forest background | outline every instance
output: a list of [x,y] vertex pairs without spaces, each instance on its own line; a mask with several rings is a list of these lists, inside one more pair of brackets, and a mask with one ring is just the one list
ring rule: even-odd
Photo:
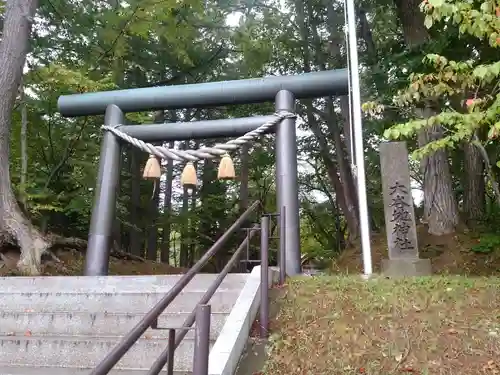
[[[57,97],[68,93],[192,83],[310,72],[347,67],[343,1],[299,0],[198,1],[151,0],[103,1],[78,0],[0,1],[0,145],[0,223],[3,261],[6,265],[16,244],[21,247],[20,270],[31,273],[43,272],[42,255],[50,251],[52,261],[61,259],[54,249],[85,248],[95,187],[103,116],[65,119],[57,113]],[[385,139],[404,139],[412,153],[411,174],[419,199],[416,203],[421,248],[431,257],[469,252],[446,263],[482,263],[474,272],[498,272],[500,261],[496,249],[500,244],[499,144],[496,140],[500,130],[500,4],[493,0],[373,0],[355,2],[361,67],[365,158],[369,212],[377,260],[386,251],[378,144]],[[138,261],[144,259],[183,268],[191,266],[253,200],[262,200],[264,211],[275,212],[274,142],[272,136],[267,136],[235,156],[237,180],[217,181],[217,164],[210,160],[197,163],[199,184],[193,192],[179,186],[180,164],[168,161],[158,189],[141,177],[148,154],[124,146],[114,243],[115,255]],[[359,226],[356,179],[352,166],[352,139],[348,96],[300,101],[297,106],[299,117],[299,185],[303,258],[332,266],[351,258],[348,268],[359,268]],[[169,122],[239,117],[273,113],[271,103],[195,110],[173,110],[126,115],[131,123]],[[170,142],[168,147],[197,148],[225,140]],[[213,265],[217,269],[236,246],[228,246]]]

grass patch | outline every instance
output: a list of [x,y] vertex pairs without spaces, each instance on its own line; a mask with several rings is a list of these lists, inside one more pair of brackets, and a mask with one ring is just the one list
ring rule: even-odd
[[413,374],[465,375],[488,374],[500,374],[500,363],[497,356],[500,351],[500,278],[469,278],[457,276],[446,277],[442,276],[392,280],[381,278],[364,281],[358,277],[330,276],[302,277],[290,280],[285,294],[280,300],[281,308],[275,323],[276,328],[269,340],[269,358],[263,373],[271,375],[338,375],[364,374],[371,375]]

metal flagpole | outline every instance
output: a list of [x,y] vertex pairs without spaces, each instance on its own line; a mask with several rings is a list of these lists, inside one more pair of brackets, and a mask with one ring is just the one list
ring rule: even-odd
[[357,187],[359,206],[359,214],[361,234],[361,242],[363,257],[364,275],[368,277],[373,273],[370,240],[370,230],[368,216],[368,210],[366,188],[366,182],[364,158],[364,151],[362,129],[361,100],[360,95],[360,87],[359,68],[357,44],[356,27],[356,21],[354,0],[345,0],[347,19],[346,31],[348,35],[348,44],[350,63],[351,93],[352,103],[353,132],[355,152],[355,157],[357,169]]

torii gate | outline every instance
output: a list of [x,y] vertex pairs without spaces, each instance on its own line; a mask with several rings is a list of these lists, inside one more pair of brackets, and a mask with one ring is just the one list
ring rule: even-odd
[[[348,77],[347,69],[309,73],[295,76],[268,77],[260,79],[253,79],[110,91],[63,96],[58,99],[58,109],[63,116],[105,115],[105,125],[116,126],[118,130],[143,141],[150,142],[219,137],[236,137],[252,131],[273,118],[273,116],[260,116],[232,119],[196,121],[192,122],[144,125],[125,125],[124,113],[132,112],[256,103],[275,100],[277,111],[295,112],[295,99],[310,98],[334,95],[347,95]],[[116,192],[119,179],[120,151],[120,141],[111,131],[106,131],[103,138],[95,198],[90,227],[85,275],[106,275],[107,271],[113,224],[115,217]],[[276,188],[278,212],[282,206],[286,207],[285,213],[286,233],[285,238],[286,268],[289,275],[300,273],[299,203],[297,179],[297,152],[295,119],[289,118],[276,124]]]
[[371,253],[370,248],[363,147],[356,30],[353,0],[346,0],[346,6],[350,71],[345,69],[315,72],[292,76],[281,76],[218,82],[109,91],[61,96],[58,101],[58,109],[63,116],[105,115],[105,124],[108,128],[103,137],[95,197],[91,219],[85,269],[85,276],[107,275],[113,223],[115,216],[117,186],[119,179],[120,151],[120,139],[110,129],[116,129],[135,140],[148,142],[217,137],[234,137],[244,135],[270,123],[276,126],[265,131],[276,131],[276,188],[278,211],[285,207],[285,237],[286,273],[291,276],[301,273],[299,204],[297,174],[297,152],[295,118],[283,116],[276,121],[276,116],[261,116],[233,119],[200,121],[194,122],[145,125],[124,125],[124,113],[132,112],[258,103],[275,101],[276,113],[294,113],[296,99],[314,98],[352,94],[355,150],[355,158],[357,165],[358,190],[364,270],[366,277],[372,273]]

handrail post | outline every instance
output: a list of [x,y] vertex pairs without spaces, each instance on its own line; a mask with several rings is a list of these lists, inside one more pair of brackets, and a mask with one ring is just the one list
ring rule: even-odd
[[280,211],[280,215],[279,220],[280,218],[279,231],[279,284],[282,285],[285,283],[286,275],[286,235],[285,237],[286,229],[286,206],[282,206]]
[[168,338],[168,354],[167,371],[167,375],[173,375],[174,373],[174,358],[176,347],[175,348],[176,330],[174,329],[169,329]]
[[210,334],[211,305],[201,304],[196,307],[195,339],[193,361],[193,375],[208,375],[208,362],[209,356]]
[[268,333],[269,321],[269,298],[268,294],[269,284],[268,279],[269,275],[268,268],[269,242],[269,217],[264,215],[261,219],[261,273],[260,284],[261,294],[260,317],[260,334],[261,338],[266,338]]

